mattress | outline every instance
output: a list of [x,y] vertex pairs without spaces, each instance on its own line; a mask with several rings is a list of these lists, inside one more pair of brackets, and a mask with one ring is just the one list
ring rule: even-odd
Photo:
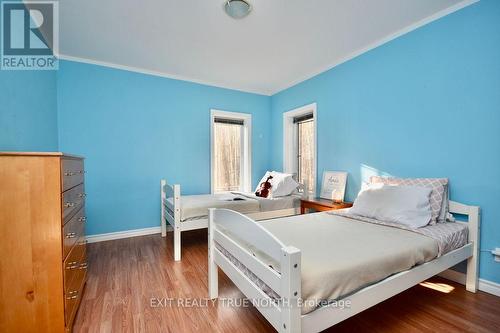
[[236,192],[231,192],[234,194],[246,197],[247,198],[257,200],[259,203],[259,209],[261,212],[268,211],[280,210],[300,207],[300,200],[301,196],[294,194],[287,196],[280,197],[274,198],[265,198],[259,197],[252,193]]
[[[243,213],[248,213],[259,212],[259,205],[258,201],[239,195],[234,194],[230,192],[223,192],[225,193],[180,196],[180,217],[181,221],[185,221],[189,219],[204,217],[208,216],[208,208],[222,208],[231,209]],[[239,198],[243,200],[233,200]],[[170,198],[166,200],[173,200]]]
[[[328,212],[320,213],[275,219],[260,224],[286,244],[300,249],[302,256],[302,297],[303,301],[302,314],[312,312],[320,302],[338,300],[371,284],[378,282],[394,274],[410,269],[415,266],[432,260],[448,251],[467,244],[466,226],[456,223],[441,223],[440,228],[433,228],[429,235],[382,224],[365,221]],[[272,298],[280,298],[277,294],[249,270],[216,243],[218,248],[256,284]],[[279,264],[271,261],[262,254],[247,247],[249,251],[279,272]],[[440,242],[449,242],[448,246],[441,247]],[[245,247],[244,241],[237,240],[241,245]]]
[[[293,208],[300,206],[300,196],[294,195],[270,199],[258,197],[252,193],[236,192],[222,192],[224,193],[196,195],[181,196],[180,203],[181,222],[192,220],[208,218],[208,208],[224,208],[234,210],[241,213],[246,214]],[[172,198],[166,199],[172,204]],[[237,198],[243,200],[234,200]]]

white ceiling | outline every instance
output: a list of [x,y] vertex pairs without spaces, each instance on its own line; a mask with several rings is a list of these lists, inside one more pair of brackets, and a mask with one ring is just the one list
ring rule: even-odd
[[252,14],[241,20],[235,20],[227,16],[223,10],[223,0],[60,0],[60,51],[62,58],[107,64],[114,67],[123,68],[223,87],[265,94],[272,94],[315,75],[395,37],[475,1],[471,0],[249,0],[253,6]]

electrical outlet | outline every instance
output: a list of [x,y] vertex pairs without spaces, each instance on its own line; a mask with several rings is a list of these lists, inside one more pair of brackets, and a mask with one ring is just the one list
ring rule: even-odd
[[495,256],[495,260],[496,262],[500,262],[500,248],[494,248],[496,249],[492,250],[492,254]]

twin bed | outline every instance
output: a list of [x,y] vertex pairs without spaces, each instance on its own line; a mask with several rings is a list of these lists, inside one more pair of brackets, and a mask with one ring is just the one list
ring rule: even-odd
[[347,210],[288,217],[258,222],[247,216],[227,209],[209,209],[209,298],[218,298],[218,266],[223,271],[273,326],[278,332],[319,332],[407,289],[467,259],[467,274],[466,287],[468,291],[475,292],[477,288],[477,279],[479,231],[479,208],[449,201],[449,212],[467,216],[469,222],[451,222],[439,223],[415,230],[384,222],[352,215]]
[[[212,195],[180,196],[180,185],[170,185],[161,180],[162,234],[166,233],[168,221],[174,233],[174,259],[180,261],[180,235],[182,231],[208,227],[208,292],[211,299],[218,298],[218,267],[224,272],[278,332],[320,332],[467,259],[466,290],[476,292],[478,282],[478,257],[480,209],[448,200],[448,185],[446,179],[373,179],[387,183],[377,192],[361,192],[351,209],[296,216],[300,197],[295,195],[274,199],[263,199],[247,193],[234,192]],[[432,186],[424,195],[425,207],[417,205],[408,211],[412,219],[406,220],[397,210],[414,199],[398,198],[384,201],[384,196],[398,188],[391,185],[400,186],[395,195],[422,192],[422,187]],[[362,209],[372,209],[375,214],[391,212],[395,219],[379,219],[358,213]],[[427,226],[417,228],[408,223],[422,218],[418,210],[427,212],[424,220],[430,219]],[[467,218],[468,222],[454,222],[452,213]]]
[[167,230],[167,223],[172,227],[174,235],[174,260],[178,261],[181,260],[181,233],[185,231],[208,228],[208,208],[225,208],[234,210],[247,215],[251,217],[255,220],[260,220],[293,215],[297,214],[300,209],[300,196],[296,194],[289,195],[271,199],[257,197],[253,193],[235,192],[228,192],[213,194],[193,195],[181,196],[181,189],[179,184],[173,185],[167,183],[163,178],[160,183],[161,187],[161,226],[162,236],[165,237]]

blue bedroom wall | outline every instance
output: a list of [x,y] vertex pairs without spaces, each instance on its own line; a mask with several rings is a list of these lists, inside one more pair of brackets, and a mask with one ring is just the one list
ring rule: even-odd
[[87,231],[89,235],[158,226],[160,222],[159,180],[164,178],[173,183],[180,183],[183,194],[210,193],[210,108],[252,114],[253,133],[252,138],[252,179],[255,185],[266,170],[270,154],[270,97],[147,75],[86,64],[62,61],[58,74],[59,141],[61,150],[86,156],[86,190],[88,194],[87,209],[88,220]]
[[57,151],[58,147],[57,122],[56,73],[52,71],[8,71],[2,70],[0,76],[0,151]]
[[[363,178],[371,174],[388,174],[406,177],[449,177],[451,186],[451,200],[482,206],[481,249],[486,250],[500,246],[500,211],[497,206],[500,199],[500,184],[497,178],[500,161],[500,1],[494,0],[484,0],[414,31],[304,82],[272,96],[272,168],[282,169],[282,112],[313,102],[317,102],[318,136],[318,175],[325,170],[347,170],[349,174],[347,198],[352,200],[356,196]],[[500,263],[494,263],[492,254],[483,251],[480,260],[480,277],[500,284]]]

